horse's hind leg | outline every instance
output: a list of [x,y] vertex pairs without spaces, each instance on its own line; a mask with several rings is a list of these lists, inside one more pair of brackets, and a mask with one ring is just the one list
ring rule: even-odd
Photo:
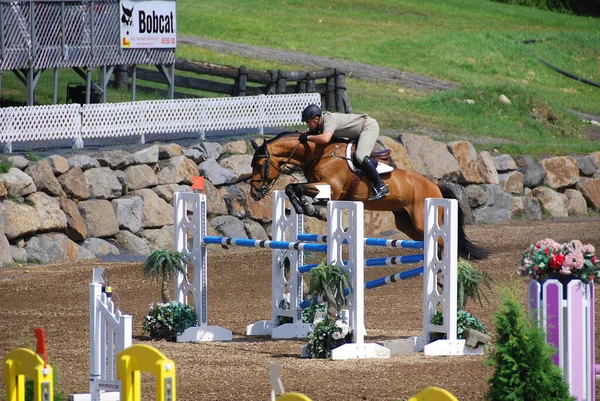
[[414,240],[422,241],[424,233],[423,228],[423,222],[419,225],[414,225],[414,218],[408,211],[404,210],[394,211],[395,224],[397,229],[405,234],[409,237]]

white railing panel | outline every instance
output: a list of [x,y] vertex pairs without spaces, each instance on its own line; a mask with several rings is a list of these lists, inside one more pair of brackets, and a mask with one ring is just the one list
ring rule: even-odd
[[66,105],[50,105],[17,107],[0,109],[0,142],[7,143],[18,141],[25,141],[46,140],[70,138],[78,134],[81,129],[81,117],[79,104],[70,104]]

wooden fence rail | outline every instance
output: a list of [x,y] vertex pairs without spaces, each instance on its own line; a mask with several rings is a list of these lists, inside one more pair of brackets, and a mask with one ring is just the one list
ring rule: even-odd
[[[348,113],[353,112],[346,90],[344,72],[332,68],[316,71],[289,71],[275,70],[261,71],[249,70],[244,65],[239,68],[177,58],[175,62],[175,74],[174,86],[184,88],[233,96],[250,96],[264,94],[307,93],[321,93],[322,107],[327,110]],[[136,79],[159,83],[168,84],[164,74],[159,71],[137,67],[136,72]],[[193,73],[201,77],[185,75],[177,75],[177,72]]]

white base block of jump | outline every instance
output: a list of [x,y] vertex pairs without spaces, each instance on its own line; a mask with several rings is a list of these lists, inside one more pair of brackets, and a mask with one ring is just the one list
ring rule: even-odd
[[191,327],[187,329],[181,334],[177,336],[177,342],[196,342],[219,341],[232,341],[232,332],[226,329],[216,326],[207,326],[205,327]]
[[312,331],[312,324],[308,323],[288,323],[275,327],[274,326],[272,320],[263,320],[247,326],[246,335],[269,335],[275,339],[307,338]]
[[438,340],[424,346],[423,351],[425,355],[436,356],[455,356],[478,355],[483,355],[484,346],[480,346],[476,348],[471,347],[466,345],[466,339],[458,339],[456,340]]
[[247,326],[246,335],[257,335],[255,336],[264,335],[271,335],[274,326],[272,320],[262,320]]
[[[70,394],[68,397],[68,401],[91,401],[92,399],[91,394],[87,393],[84,393],[80,394]],[[102,400],[105,401],[119,401],[120,399],[120,392],[104,392],[102,395]]]
[[390,349],[387,348],[375,343],[369,343],[357,344],[349,343],[338,347],[332,350],[331,355],[332,360],[362,359],[383,358],[390,358]]

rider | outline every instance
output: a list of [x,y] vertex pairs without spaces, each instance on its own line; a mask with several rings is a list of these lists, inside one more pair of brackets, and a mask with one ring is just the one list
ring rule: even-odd
[[389,189],[381,178],[369,156],[374,147],[379,134],[379,127],[376,120],[366,115],[323,112],[318,105],[311,104],[302,111],[302,121],[306,123],[308,127],[299,137],[300,142],[310,141],[319,144],[328,144],[333,137],[343,137],[358,140],[355,153],[355,158],[361,168],[366,174],[370,181],[373,188],[373,194],[368,200],[375,200],[389,195]]

